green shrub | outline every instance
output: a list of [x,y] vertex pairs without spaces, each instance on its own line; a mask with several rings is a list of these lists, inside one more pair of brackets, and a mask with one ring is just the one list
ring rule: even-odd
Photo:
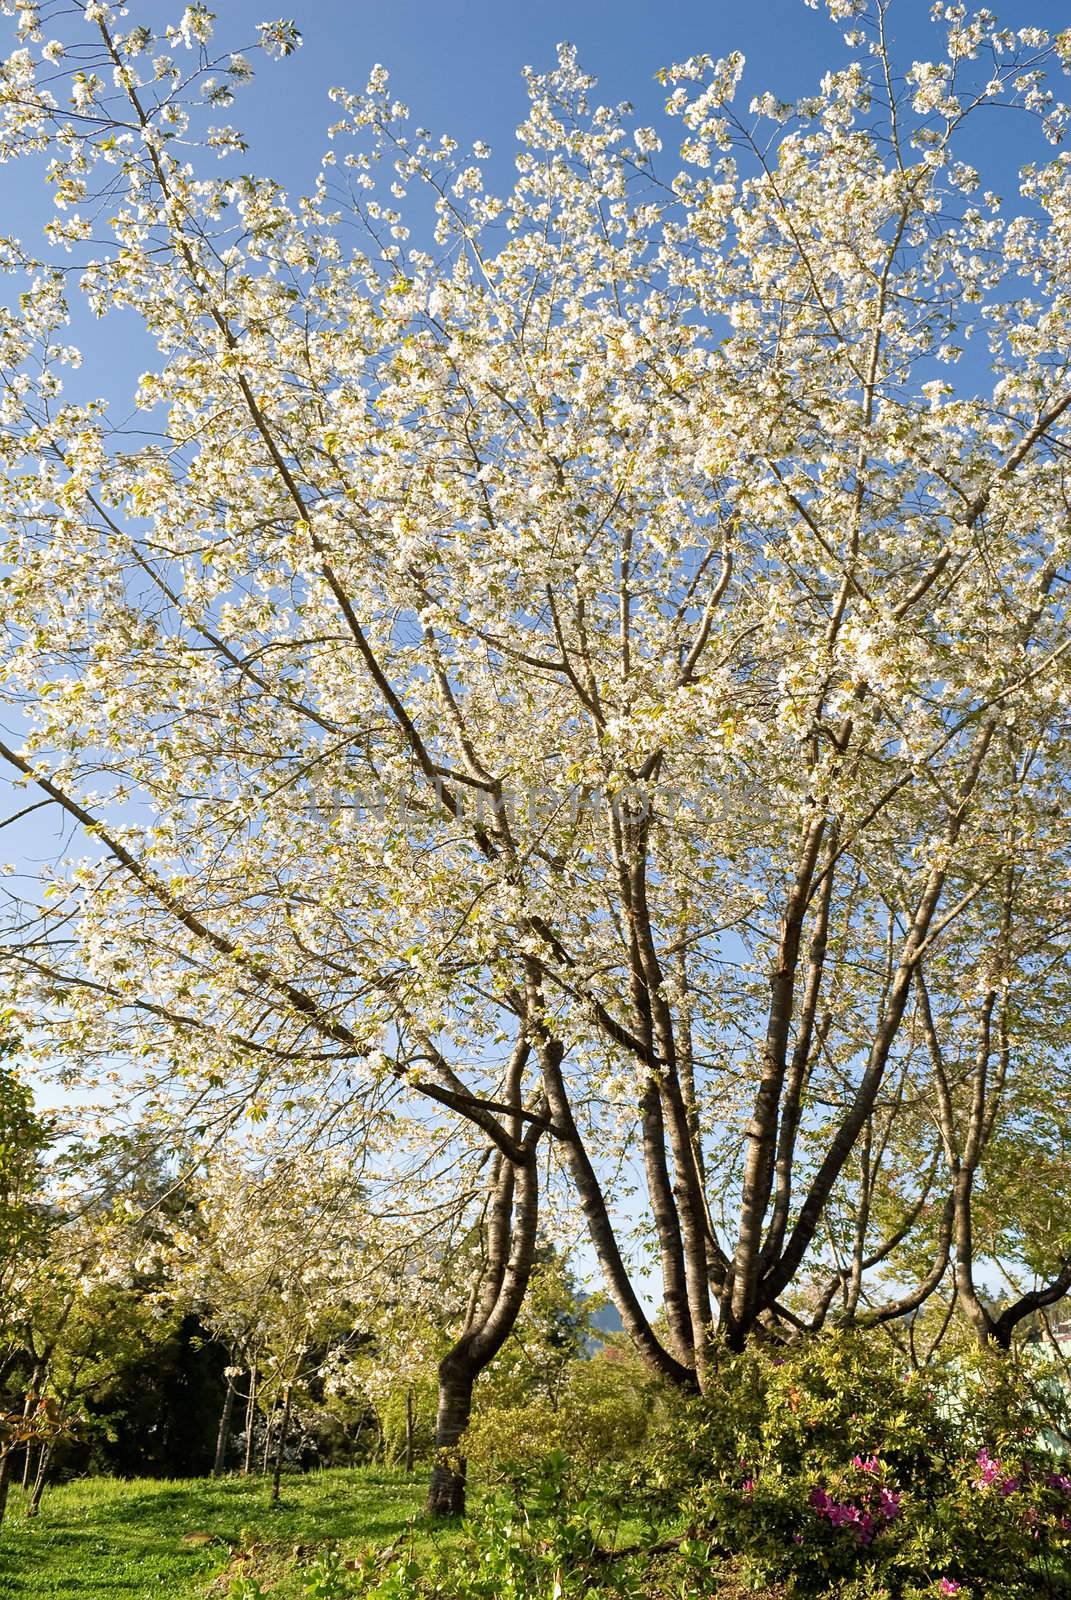
[[492,1388],[480,1394],[466,1439],[466,1453],[484,1481],[512,1481],[538,1469],[545,1458],[559,1453],[581,1469],[610,1460],[625,1461],[641,1449],[662,1397],[661,1386],[634,1359],[618,1358],[617,1353],[570,1361],[554,1393],[529,1393],[526,1398],[508,1392],[501,1399]]
[[756,1351],[722,1359],[714,1392],[684,1409],[654,1443],[646,1471],[633,1474],[633,1495],[653,1513],[676,1505],[693,1526],[739,1557],[740,1576],[758,1583],[785,1583],[797,1595],[913,1597],[962,1595],[1007,1600],[1042,1594],[1071,1594],[1071,1475],[1041,1443],[1045,1419],[1029,1369],[1015,1356],[976,1356],[939,1371],[912,1371],[890,1347],[871,1337],[843,1335],[814,1341],[779,1356]]

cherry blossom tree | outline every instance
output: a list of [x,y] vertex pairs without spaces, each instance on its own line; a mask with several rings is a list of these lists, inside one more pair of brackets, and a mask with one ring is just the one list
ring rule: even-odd
[[266,1451],[274,1462],[272,1497],[278,1499],[281,1471],[295,1398],[326,1365],[364,1340],[381,1312],[387,1259],[396,1271],[394,1254],[380,1243],[377,1225],[362,1203],[362,1189],[345,1155],[315,1159],[255,1148],[212,1153],[202,1174],[184,1183],[182,1211],[172,1219],[160,1242],[161,1298],[171,1306],[194,1310],[232,1358],[216,1455],[216,1472],[222,1470],[236,1389],[235,1379],[244,1369],[248,1381],[246,1427],[248,1444],[258,1404],[266,1419]]
[[[359,1131],[386,1164],[398,1127],[487,1181],[482,1278],[463,1334],[443,1362],[434,1510],[458,1510],[472,1385],[516,1323],[536,1252],[544,1156],[568,1178],[628,1335],[658,1372],[687,1388],[708,1383],[714,1344],[806,1322],[792,1296],[819,1285],[816,1314],[904,1315],[956,1263],[969,1310],[973,1178],[1012,1104],[994,1078],[1032,1094],[1034,1007],[1044,1008],[1054,1071],[1064,1054],[1041,974],[1066,969],[1066,837],[1053,813],[1066,788],[1069,340],[1070,181],[1058,142],[1068,117],[1049,82],[1071,59],[1071,39],[940,6],[932,61],[899,66],[886,46],[884,4],[831,0],[849,52],[802,102],[738,101],[740,55],[669,66],[663,131],[601,104],[570,47],[529,83],[512,190],[494,192],[485,158],[414,126],[378,67],[363,94],[339,89],[325,166],[306,200],[242,170],[240,135],[212,121],[251,72],[247,56],[217,50],[203,5],[155,32],[92,0],[68,10],[7,4],[21,34],[0,83],[3,154],[45,161],[57,212],[41,249],[7,241],[4,264],[25,287],[2,323],[5,699],[13,729],[0,751],[17,782],[84,832],[84,855],[58,865],[11,930],[11,968],[50,1021],[48,1049],[80,1062],[145,1061],[144,1093],[222,1120],[299,1104]],[[136,391],[140,432],[123,431],[103,401],[63,391],[71,298],[98,316],[136,316],[158,352]],[[980,116],[1015,116],[1036,132],[1035,158],[1009,204],[975,170],[972,128]],[[636,1169],[661,1274],[665,1338],[637,1286],[615,1176]],[[892,1284],[922,1232],[936,1265],[910,1293],[870,1306],[868,1282]],[[1053,1238],[1030,1265],[1064,1284],[1067,1241]],[[296,47],[290,23],[260,29],[269,55]]]

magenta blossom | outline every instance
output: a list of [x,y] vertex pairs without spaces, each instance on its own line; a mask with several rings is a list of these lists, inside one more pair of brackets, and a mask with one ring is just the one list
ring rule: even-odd
[[878,1505],[878,1512],[881,1518],[886,1521],[892,1521],[899,1515],[901,1508],[901,1495],[895,1491],[891,1491],[883,1487],[879,1490]]
[[[810,1491],[810,1507],[833,1528],[845,1528],[862,1544],[871,1544],[882,1528],[900,1515],[902,1497],[895,1491],[885,1487],[884,1483],[870,1483],[860,1507],[850,1501],[837,1501],[821,1486]],[[869,1475],[879,1470],[880,1465],[877,1456],[856,1456],[851,1465]]]
[[953,1596],[962,1592],[962,1585],[957,1581],[946,1577],[942,1577],[939,1584],[939,1591],[942,1596]]

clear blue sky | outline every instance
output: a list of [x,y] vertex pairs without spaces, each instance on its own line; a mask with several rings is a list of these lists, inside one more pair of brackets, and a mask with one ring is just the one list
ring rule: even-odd
[[[828,66],[846,55],[840,28],[799,0],[753,0],[750,5],[721,0],[538,0],[282,0],[304,33],[305,45],[294,59],[261,72],[259,84],[236,108],[235,118],[253,138],[252,158],[294,188],[308,185],[323,147],[322,131],[330,115],[324,92],[330,84],[362,88],[370,66],[379,61],[389,68],[396,91],[423,125],[466,141],[482,137],[506,158],[525,105],[521,67],[550,67],[557,41],[574,42],[586,69],[598,75],[600,97],[613,102],[625,99],[656,114],[665,96],[653,76],[660,67],[703,51],[717,57],[739,48],[747,58],[743,100],[766,88],[787,100],[812,89]],[[928,22],[929,0],[894,0],[888,26],[903,65],[934,52],[938,35]],[[993,7],[1005,26],[1035,25],[1057,29],[1071,23],[1068,0],[996,0]],[[276,14],[260,0],[217,0],[219,38],[251,33],[257,21]],[[994,156],[1005,154],[1008,118],[994,119]]]

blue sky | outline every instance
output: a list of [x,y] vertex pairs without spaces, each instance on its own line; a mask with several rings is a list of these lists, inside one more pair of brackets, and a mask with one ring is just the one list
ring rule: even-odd
[[[292,187],[306,187],[323,149],[323,129],[332,114],[325,98],[328,85],[362,88],[371,64],[381,61],[390,71],[396,92],[423,125],[466,141],[481,137],[506,157],[525,106],[522,66],[549,67],[558,41],[574,42],[586,69],[598,75],[601,99],[632,101],[639,111],[657,112],[665,96],[653,76],[660,67],[703,51],[717,57],[739,48],[746,56],[745,96],[767,88],[787,100],[810,90],[830,65],[846,56],[841,28],[799,0],[753,0],[750,5],[720,0],[541,0],[289,0],[286,11],[303,31],[305,46],[291,61],[261,71],[258,85],[237,105],[235,116],[252,140],[252,160]],[[905,65],[938,49],[938,32],[928,23],[929,0],[894,0],[888,24],[895,51]],[[1005,26],[1035,25],[1057,29],[1071,23],[1068,0],[1017,0],[1005,6],[993,5]],[[219,38],[251,36],[256,23],[271,14],[263,0],[217,0]],[[1008,118],[994,119],[990,156],[1003,162],[1008,150]]]
[[[641,121],[658,119],[666,93],[654,79],[658,68],[701,52],[718,57],[739,48],[747,60],[740,106],[762,89],[789,100],[814,89],[825,70],[848,59],[841,26],[799,0],[753,0],[749,6],[717,0],[541,0],[216,0],[216,44],[223,50],[252,45],[259,22],[278,15],[277,5],[296,21],[305,39],[302,49],[283,63],[257,59],[257,76],[230,111],[212,117],[237,123],[251,146],[233,165],[276,178],[294,195],[311,189],[336,111],[327,98],[331,85],[360,89],[377,61],[389,68],[395,93],[410,106],[415,122],[468,143],[481,138],[493,147],[492,177],[501,190],[509,186],[515,129],[526,109],[522,67],[550,68],[559,40],[576,44],[582,64],[599,79],[598,99],[633,102]],[[1022,115],[985,112],[974,121],[972,157],[991,185],[1010,195],[1020,163],[1044,153],[1035,127]],[[37,162],[0,166],[0,233],[18,235],[32,249],[52,208]],[[87,369],[76,385],[121,403],[146,361],[131,321],[126,332],[113,323],[106,333],[107,363],[97,363],[92,334],[87,338]],[[941,52],[940,32],[928,20],[929,0],[893,0],[887,25],[900,67]],[[1001,22],[1010,27],[1037,25],[1057,29],[1071,23],[1069,0],[994,0]],[[180,15],[183,0],[132,0],[131,19],[162,25]],[[674,171],[673,125],[659,166]],[[0,50],[12,42],[12,22],[0,18]],[[74,338],[83,343],[83,327],[76,319]]]

